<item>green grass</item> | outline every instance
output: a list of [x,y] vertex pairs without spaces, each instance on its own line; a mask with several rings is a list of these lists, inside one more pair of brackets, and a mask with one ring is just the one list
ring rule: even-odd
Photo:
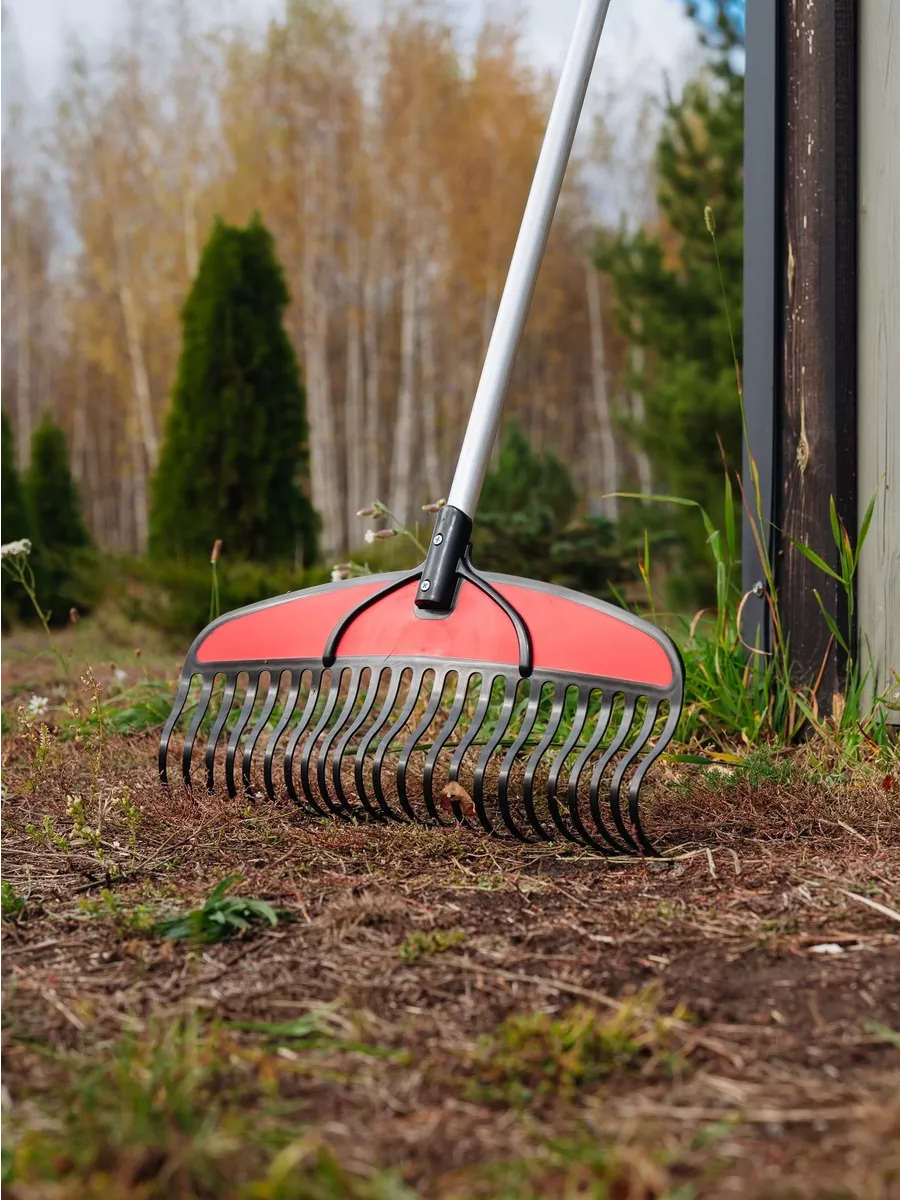
[[553,1017],[544,1012],[511,1015],[480,1042],[470,1061],[470,1076],[465,1090],[470,1098],[483,1102],[522,1106],[541,1100],[570,1100],[578,1091],[620,1073],[650,1073],[662,1068],[667,1075],[684,1065],[677,1052],[677,1034],[687,1015],[681,1008],[670,1014],[659,1013],[655,997],[646,992],[603,1014],[593,1007],[578,1004],[561,1017]]
[[464,941],[466,935],[461,931],[449,931],[438,930],[427,932],[414,932],[407,937],[399,948],[399,955],[402,961],[408,964],[414,964],[422,959],[443,953]]
[[[545,1200],[549,1197],[572,1198],[583,1197],[587,1200],[627,1200],[630,1196],[647,1200],[693,1200],[699,1193],[699,1184],[713,1181],[722,1171],[723,1164],[713,1158],[698,1172],[693,1184],[670,1186],[669,1181],[698,1147],[690,1141],[669,1150],[656,1146],[624,1146],[611,1144],[589,1129],[579,1129],[571,1137],[546,1139],[529,1156],[505,1159],[478,1171],[462,1170],[456,1173],[444,1200]],[[729,1123],[704,1131],[704,1144],[709,1145],[725,1137],[732,1130]]]
[[[285,1024],[263,1022],[205,1023],[197,1014],[185,1020],[161,1020],[93,1051],[53,1051],[34,1043],[29,1101],[14,1105],[4,1123],[3,1183],[30,1195],[65,1200],[97,1200],[114,1194],[150,1200],[186,1200],[228,1195],[236,1200],[417,1200],[418,1195],[389,1170],[355,1171],[312,1126],[319,1114],[297,1082],[330,1079],[350,1085],[356,1074],[339,1066],[340,1055],[370,1054],[383,1048],[356,1044],[347,1037],[352,1023],[332,1005],[322,1005]],[[490,1103],[512,1093],[517,1103],[570,1093],[622,1071],[646,1071],[673,1059],[673,1038],[680,1015],[661,1016],[646,995],[613,1016],[580,1007],[555,1020],[542,1013],[508,1019],[479,1044],[476,1067]],[[689,1197],[692,1193],[666,1190],[671,1167],[686,1151],[612,1143],[578,1127],[584,1118],[575,1116],[571,1137],[537,1133],[532,1154],[450,1172],[439,1191],[447,1199],[533,1200],[550,1195]],[[410,1056],[394,1053],[378,1070],[390,1069],[395,1059],[408,1068]]]
[[779,756],[774,749],[764,746],[750,752],[744,759],[726,771],[720,768],[712,768],[708,774],[708,781],[725,790],[747,787],[755,791],[790,787],[797,779],[797,766],[790,755]]
[[346,1168],[322,1138],[306,1130],[307,1106],[290,1098],[290,1079],[299,1065],[238,1042],[222,1027],[205,1028],[195,1019],[155,1024],[144,1036],[125,1036],[94,1059],[75,1054],[44,1054],[49,1084],[41,1104],[16,1109],[4,1123],[3,1184],[23,1187],[23,1194],[92,1200],[125,1194],[147,1200],[228,1196],[241,1200],[413,1200],[413,1194],[389,1171],[363,1176]]
[[79,913],[84,919],[107,921],[114,925],[119,932],[141,935],[151,934],[154,930],[156,922],[156,910],[154,905],[143,903],[129,904],[109,889],[103,888],[96,899],[85,897],[79,899],[77,905]]
[[85,738],[94,733],[102,723],[104,735],[121,734],[137,734],[161,728],[170,712],[173,698],[172,688],[167,681],[145,679],[126,689],[111,689],[99,710],[85,714],[72,714],[62,721],[59,732],[63,738],[76,737]]

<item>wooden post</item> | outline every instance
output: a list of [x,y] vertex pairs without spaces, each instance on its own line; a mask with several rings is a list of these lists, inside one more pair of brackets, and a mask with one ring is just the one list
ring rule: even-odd
[[782,308],[779,425],[776,446],[775,524],[783,533],[777,553],[776,576],[780,606],[798,682],[808,682],[822,674],[818,695],[821,712],[830,712],[833,695],[842,691],[842,663],[817,604],[814,588],[843,630],[848,626],[843,590],[792,547],[789,536],[809,546],[836,570],[839,563],[828,516],[831,496],[849,530],[857,520],[857,288],[856,284],[857,90],[857,0],[782,0],[780,17],[782,62],[782,246],[780,282]]
[[[900,22],[895,0],[860,0],[859,375],[859,506],[863,512],[872,494],[878,494],[874,517],[860,562],[858,585],[859,618],[864,664],[869,650],[879,693],[893,688],[892,672],[900,672],[900,132]],[[888,710],[890,718],[900,724],[900,709]]]

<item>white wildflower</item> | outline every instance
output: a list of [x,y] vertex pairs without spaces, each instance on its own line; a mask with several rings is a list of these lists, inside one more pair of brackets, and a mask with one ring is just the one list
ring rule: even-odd
[[341,581],[344,577],[341,571],[336,567],[331,570],[331,581],[336,582]]
[[31,540],[27,539],[20,539],[0,545],[0,556],[4,559],[8,557],[15,557],[26,556],[30,554],[32,547]]
[[116,668],[114,672],[115,680],[121,685],[128,679],[127,672],[121,668]]
[[364,540],[367,544],[371,544],[375,542],[376,538],[376,534],[374,530],[368,529],[365,534]]
[[112,843],[112,847],[115,849],[121,849],[121,845],[119,841],[115,839]]
[[46,696],[41,696],[34,694],[29,700],[27,706],[27,711],[29,715],[35,717],[44,715],[49,710],[49,700]]

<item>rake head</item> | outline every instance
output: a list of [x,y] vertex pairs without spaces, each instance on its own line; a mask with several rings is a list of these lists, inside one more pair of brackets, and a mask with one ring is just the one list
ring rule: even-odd
[[188,722],[180,749],[182,780],[192,787],[196,748],[202,739],[203,783],[212,792],[221,776],[231,797],[241,789],[253,796],[284,794],[316,815],[383,822],[416,821],[441,825],[460,824],[528,842],[560,839],[615,853],[655,853],[640,821],[639,792],[647,770],[672,738],[682,706],[683,670],[678,650],[666,635],[625,611],[575,592],[515,577],[477,574],[467,553],[459,564],[455,600],[450,613],[429,612],[413,603],[422,571],[355,578],[275,598],[235,611],[214,622],[197,637],[187,656],[176,699],[159,744],[159,777],[167,783],[169,753],[181,717]]

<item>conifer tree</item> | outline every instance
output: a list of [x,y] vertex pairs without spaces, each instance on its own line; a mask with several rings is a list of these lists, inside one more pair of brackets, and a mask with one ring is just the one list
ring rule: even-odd
[[510,418],[505,423],[495,464],[486,473],[479,502],[479,522],[483,513],[505,515],[544,511],[552,524],[565,524],[573,514],[578,502],[578,495],[567,467],[550,451],[536,452],[519,422]]
[[91,538],[82,518],[80,498],[70,469],[66,436],[55,422],[46,414],[32,436],[30,465],[26,477],[26,486],[29,509],[36,540],[42,548],[53,551],[80,550],[90,546]]
[[45,415],[32,436],[29,467],[25,477],[25,495],[35,546],[34,553],[38,598],[55,623],[66,622],[72,606],[84,611],[92,606],[99,593],[98,562],[92,538],[83,520],[79,493],[70,469],[66,436],[49,415]]
[[16,466],[14,437],[10,421],[5,410],[2,410],[2,430],[0,430],[0,456],[2,456],[2,512],[0,512],[0,526],[2,526],[2,541],[5,543],[25,538],[33,540],[31,527],[20,476]]
[[[0,458],[2,462],[2,477],[0,481],[0,495],[2,499],[2,510],[0,514],[0,535],[4,544],[24,539],[34,542],[34,536],[21,479],[16,465],[14,436],[7,414],[3,409],[0,436]],[[2,574],[2,606],[4,627],[14,618],[24,618],[34,615],[31,605],[19,584],[4,570]]]
[[[743,13],[728,0],[690,7],[712,59],[711,64],[668,109],[657,152],[660,229],[623,233],[600,247],[595,260],[612,279],[618,320],[629,342],[645,347],[642,371],[632,371],[628,384],[644,396],[645,419],[630,429],[652,463],[655,490],[701,502],[721,529],[723,498],[721,442],[731,468],[740,467],[741,427],[735,372],[722,295],[723,284],[738,354],[741,348],[743,223],[743,77],[737,52],[743,38]],[[694,509],[647,511],[648,522],[673,533],[679,545],[674,600],[684,602],[702,601],[712,586],[713,575],[703,527]],[[722,281],[704,211],[708,205],[714,215]]]
[[480,499],[474,539],[475,561],[480,568],[541,579],[599,595],[607,595],[609,582],[619,583],[630,575],[630,562],[626,563],[616,542],[614,524],[602,517],[578,517],[579,497],[567,467],[551,451],[536,452],[521,426],[514,419],[505,423],[496,463],[486,474]]
[[289,295],[271,235],[256,215],[244,229],[217,220],[202,255],[198,273],[182,311],[183,342],[162,451],[153,484],[150,521],[150,551],[156,558],[203,558],[219,537],[232,557],[261,562],[299,558],[306,565],[315,559],[318,518],[308,498],[308,459],[305,396],[294,351],[282,322]]

